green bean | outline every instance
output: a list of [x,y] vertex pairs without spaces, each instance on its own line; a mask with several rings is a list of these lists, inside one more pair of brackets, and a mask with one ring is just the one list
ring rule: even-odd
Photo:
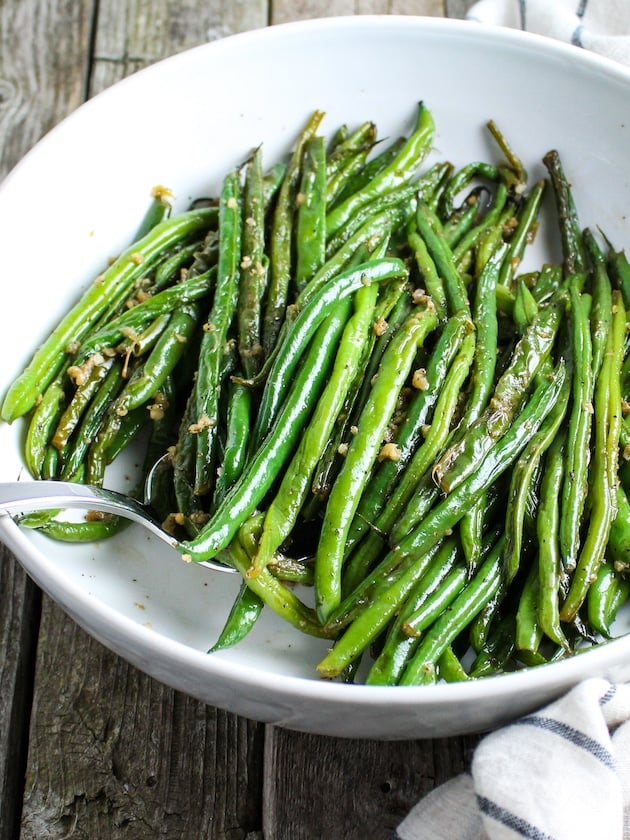
[[314,136],[324,116],[323,112],[315,111],[298,137],[282,183],[280,187],[273,215],[272,230],[270,242],[270,275],[262,326],[262,343],[265,355],[269,354],[274,346],[284,318],[292,272],[292,256],[294,204],[302,166],[303,155],[305,146]]
[[196,382],[193,386],[188,396],[180,424],[177,440],[172,457],[173,471],[173,485],[178,511],[188,519],[188,528],[190,528],[190,516],[200,510],[200,502],[194,490],[195,478],[196,442],[194,431],[193,416],[196,416]]
[[517,650],[532,653],[537,653],[542,639],[542,629],[539,622],[539,577],[537,564],[532,564],[523,586],[516,613],[515,645]]
[[537,519],[539,600],[537,610],[540,627],[547,637],[564,649],[568,649],[568,643],[561,627],[559,611],[560,587],[563,571],[563,566],[559,543],[560,509],[560,495],[564,473],[567,468],[566,449],[570,436],[559,432],[551,444],[546,456],[540,494],[540,502]]
[[408,181],[429,150],[435,128],[432,116],[428,109],[420,103],[415,127],[413,132],[392,161],[367,184],[350,196],[327,215],[327,235],[331,237],[362,207],[374,201],[378,196],[395,188]]
[[517,225],[510,239],[508,255],[504,263],[499,280],[500,285],[510,286],[517,268],[520,264],[527,244],[531,239],[536,228],[538,216],[545,188],[545,182],[541,181],[534,185],[526,199],[523,207],[517,218]]
[[511,613],[498,619],[490,634],[484,644],[479,650],[468,671],[468,676],[473,679],[480,678],[505,671],[515,649],[515,637],[514,618]]
[[[333,611],[327,620],[326,625],[329,630],[336,633],[355,621],[361,614],[387,592],[391,586],[405,576],[413,585],[427,574],[435,563],[434,557],[443,548],[444,540],[438,542],[420,557],[408,555],[400,563],[398,558],[388,554],[358,582],[352,590],[343,593],[343,600]],[[407,601],[407,594],[403,599]]]
[[337,310],[333,309],[329,316],[320,326],[317,332],[275,423],[270,428],[268,434],[261,445],[249,461],[245,470],[224,497],[209,520],[194,538],[182,544],[181,551],[195,561],[209,559],[227,546],[243,523],[262,500],[276,479],[279,470],[289,457],[304,426],[307,421],[328,372],[344,323]]
[[239,383],[230,382],[228,386],[228,405],[226,427],[226,438],[223,458],[215,486],[213,501],[213,508],[219,503],[233,484],[241,475],[247,462],[248,444],[250,431],[252,394],[250,389]]
[[305,431],[299,446],[284,474],[279,489],[267,509],[259,545],[253,566],[254,573],[265,566],[293,529],[307,494],[312,474],[329,438],[333,424],[342,408],[349,388],[356,374],[371,321],[378,292],[376,284],[361,288],[355,295],[355,314],[350,318],[342,336],[329,380],[316,406],[309,425]]
[[565,175],[559,153],[555,150],[551,150],[543,157],[543,162],[551,178],[557,209],[563,254],[563,261],[566,274],[571,275],[584,275],[587,270],[587,258],[582,239],[581,228],[571,186]]
[[452,175],[441,196],[440,201],[440,210],[442,217],[447,218],[451,217],[454,211],[454,205],[455,197],[469,185],[475,178],[480,178],[494,182],[498,182],[500,178],[500,171],[495,165],[482,161],[475,161],[465,165]]
[[262,395],[252,436],[252,448],[257,448],[261,443],[276,415],[291,382],[291,378],[299,363],[304,350],[318,326],[339,300],[353,293],[368,282],[381,282],[406,276],[407,272],[403,262],[394,258],[369,261],[337,275],[332,282],[323,287],[300,311],[286,332],[275,354],[274,359],[268,373],[266,385]]
[[264,604],[298,629],[306,634],[326,639],[326,633],[317,620],[313,610],[305,605],[284,583],[274,577],[268,569],[262,570],[261,574],[253,578],[247,578],[247,571],[250,565],[250,557],[237,536],[229,545],[229,549],[223,552],[221,560],[225,554],[227,559],[240,572],[252,592],[260,598]]
[[198,424],[196,438],[195,494],[201,497],[210,491],[212,484],[211,472],[214,462],[217,433],[219,396],[222,383],[221,370],[229,328],[234,317],[237,303],[241,241],[241,188],[238,173],[234,171],[226,176],[222,185],[219,221],[220,236],[217,278],[213,302],[204,331],[199,354],[196,387],[196,420]]
[[238,328],[238,348],[242,366],[246,376],[251,378],[257,374],[262,366],[263,354],[261,339],[261,310],[268,269],[268,258],[265,252],[265,208],[263,192],[262,153],[259,146],[253,153],[246,167],[243,198],[243,219],[241,241],[241,256],[237,314]]
[[561,312],[560,307],[551,305],[540,310],[535,320],[514,348],[510,363],[497,382],[493,395],[487,408],[468,428],[465,435],[446,450],[433,468],[434,479],[445,492],[450,492],[477,467],[480,461],[494,444],[507,430],[533,379],[551,352],[560,322]]
[[437,671],[440,678],[447,682],[460,682],[468,680],[469,676],[456,654],[451,645],[449,645],[440,656],[437,661]]
[[587,612],[590,625],[606,639],[612,638],[612,631],[611,626],[615,619],[619,609],[627,600],[630,595],[630,578],[626,575],[616,571],[614,564],[606,560],[599,567],[596,580],[590,585],[587,597]]
[[[149,413],[143,405],[123,416],[113,411],[108,411],[96,436],[88,448],[85,477],[85,482],[90,484],[101,485],[104,480],[106,468],[139,433],[149,421]],[[80,480],[78,473],[75,480]]]
[[407,686],[433,683],[436,679],[437,661],[442,654],[498,589],[501,575],[501,556],[503,549],[503,541],[500,537],[493,550],[470,582],[445,612],[437,620],[425,635],[411,660],[407,665],[399,681],[399,685]]
[[[368,537],[374,544],[379,533],[389,534],[390,541],[396,542],[414,526],[428,505],[436,498],[438,490],[429,473],[437,454],[443,447],[451,431],[461,389],[468,375],[473,356],[475,344],[475,333],[465,334],[458,352],[448,372],[438,398],[431,423],[423,443],[414,453],[387,502],[375,522],[376,528]],[[430,483],[428,493],[419,492],[419,485],[426,474]],[[370,556],[371,552],[365,544],[360,548],[363,555]]]
[[469,476],[434,507],[413,530],[391,549],[391,553],[401,559],[408,554],[425,551],[456,525],[477,494],[490,486],[512,465],[530,438],[538,429],[559,397],[566,375],[565,365],[562,359],[556,367],[553,376],[543,379],[537,385],[531,397],[503,437],[495,442],[479,468]]
[[[456,244],[453,249],[453,255],[455,266],[459,270],[467,252],[477,246],[489,229],[500,223],[501,216],[504,210],[507,199],[507,191],[504,185],[500,183],[497,187],[492,206],[478,224],[466,233]],[[477,274],[482,268],[485,263],[485,259],[478,263],[476,270]]]
[[541,459],[552,444],[564,421],[571,388],[571,380],[568,374],[564,381],[563,387],[557,400],[537,432],[533,434],[523,452],[516,462],[512,470],[508,498],[505,524],[506,552],[504,559],[504,572],[507,584],[512,583],[519,570],[524,539],[524,523],[529,491]]
[[107,518],[91,519],[75,522],[52,519],[45,523],[37,526],[37,530],[57,541],[75,543],[95,542],[108,539],[124,530],[130,524],[130,520],[123,517],[109,516]]
[[[419,578],[389,629],[381,650],[371,666],[366,678],[366,685],[395,685],[410,657],[419,644],[419,637],[409,635],[404,631],[403,626],[408,616],[425,604],[457,563],[460,557],[456,539],[451,537],[445,540],[426,567],[426,569]],[[340,626],[335,622],[332,626],[336,628]]]
[[557,294],[562,283],[562,267],[558,264],[544,264],[541,268],[535,283],[531,290],[534,297],[538,303],[540,305],[550,300],[553,296]]
[[410,311],[412,304],[406,289],[406,278],[391,281],[380,291],[374,313],[374,325],[387,323],[387,330],[377,337],[374,329],[364,344],[361,363],[350,386],[343,406],[336,420],[319,462],[314,470],[311,487],[311,495],[303,507],[302,514],[307,521],[319,517],[341,463],[343,446],[348,440],[356,421],[358,413],[366,398],[372,378],[378,368],[378,363],[391,336]]
[[439,320],[444,321],[447,317],[447,301],[443,283],[428,249],[424,239],[418,234],[416,225],[412,221],[408,226],[408,231],[407,235],[409,244],[413,252],[416,264],[427,292],[432,298]]
[[469,579],[469,574],[467,568],[463,566],[458,566],[450,571],[441,582],[439,586],[423,604],[407,616],[403,624],[403,630],[408,636],[421,637],[423,633],[443,612],[461,592]]
[[[431,559],[431,551],[414,559],[386,586],[381,587],[376,597],[372,597],[367,605],[356,616],[327,656],[316,666],[321,675],[328,678],[337,676],[356,659],[379,635],[387,626],[411,592],[414,586],[425,572]],[[332,629],[336,624],[327,623],[325,627]]]
[[[95,354],[86,361],[82,368],[74,368],[74,374],[76,386],[73,396],[61,415],[51,440],[52,445],[62,454],[70,437],[79,423],[84,410],[98,390],[105,379],[113,363],[113,359],[104,357],[99,354]],[[73,370],[73,368],[69,368],[69,372]]]
[[39,396],[64,365],[67,348],[81,341],[108,307],[111,300],[118,296],[146,271],[146,266],[168,247],[188,236],[207,228],[216,218],[216,212],[210,208],[181,214],[165,221],[155,227],[143,238],[128,248],[81,297],[37,350],[23,372],[14,380],[4,398],[0,415],[5,422],[11,422],[29,411],[35,404]]
[[516,289],[511,316],[518,333],[523,334],[535,318],[539,308],[538,303],[532,294],[524,280],[520,278],[516,278],[514,282]]
[[609,244],[609,249],[607,261],[608,270],[611,280],[617,289],[621,292],[626,310],[630,310],[630,263],[626,256],[625,251],[615,251]]
[[263,202],[265,209],[270,211],[273,202],[285,178],[288,166],[285,162],[277,162],[268,169],[263,176],[262,186]]
[[630,502],[625,487],[620,483],[616,489],[616,514],[612,523],[608,541],[607,550],[618,572],[625,572],[630,569]]
[[[425,372],[426,386],[415,392],[395,441],[400,454],[399,460],[386,460],[381,462],[375,475],[371,478],[366,492],[361,499],[347,538],[347,544],[350,549],[373,523],[377,531],[385,532],[388,528],[387,522],[377,519],[385,507],[393,516],[396,506],[392,493],[399,475],[404,475],[407,467],[418,447],[428,446],[426,451],[436,452],[440,445],[438,438],[444,440],[456,401],[456,395],[467,374],[466,370],[461,370],[461,377],[448,373],[467,333],[472,326],[466,313],[460,313],[448,320],[438,338]],[[423,440],[423,430],[433,411],[435,416],[435,426],[431,441]],[[422,475],[433,455],[423,458],[426,466],[415,464]],[[466,367],[459,361],[453,370]],[[450,392],[453,396],[452,401],[445,395]],[[441,426],[444,437],[437,432]]]
[[79,363],[94,353],[109,348],[115,347],[125,339],[132,341],[136,335],[144,330],[159,317],[169,314],[181,306],[187,305],[208,295],[215,280],[215,270],[211,268],[208,272],[193,277],[161,291],[109,321],[87,337],[79,349],[75,362]]
[[152,189],[152,201],[136,233],[135,238],[138,239],[144,236],[148,233],[158,224],[166,220],[170,215],[172,210],[173,196],[172,192],[166,188],[159,186]]
[[307,560],[289,557],[277,552],[269,562],[267,567],[273,575],[282,581],[312,586],[314,581],[314,576],[312,567]]
[[345,539],[371,468],[379,455],[386,428],[395,407],[399,392],[408,376],[418,348],[437,325],[436,313],[432,306],[413,313],[393,338],[384,355],[378,376],[358,421],[358,431],[351,442],[339,474],[328,499],[316,555],[315,578],[317,613],[323,621],[341,600],[341,569],[344,557]]
[[303,289],[306,284],[317,272],[325,262],[326,252],[326,177],[325,142],[323,137],[313,137],[305,147],[301,181],[297,204],[296,261],[294,281],[298,290]]
[[327,259],[332,260],[341,249],[347,249],[346,243],[354,236],[361,232],[362,237],[373,220],[382,218],[387,219],[386,213],[391,213],[395,220],[394,230],[404,226],[404,222],[413,215],[416,205],[416,199],[418,188],[416,182],[409,185],[405,185],[375,198],[373,202],[358,211],[334,236],[329,238],[326,247],[325,252]]
[[504,179],[511,189],[518,192],[527,181],[527,174],[522,161],[513,151],[502,132],[499,129],[494,120],[489,120],[486,125],[493,138],[505,156],[508,166],[502,165],[498,165]]
[[61,477],[65,480],[72,480],[78,472],[87,451],[100,426],[112,400],[117,392],[122,386],[122,364],[121,360],[115,360],[111,366],[85,413],[76,431],[76,436],[73,443],[63,455]]
[[569,440],[566,453],[566,468],[562,489],[561,506],[562,514],[558,524],[561,556],[566,570],[575,570],[579,549],[584,507],[588,489],[589,446],[592,426],[594,377],[589,315],[590,309],[590,295],[580,294],[574,284],[569,284],[571,306],[570,313],[572,328],[572,350],[575,361],[573,368],[572,403],[568,429]]
[[619,381],[626,327],[626,315],[621,294],[615,290],[612,299],[612,327],[609,333],[606,350],[595,388],[593,457],[589,496],[590,502],[590,520],[568,594],[561,608],[560,616],[563,621],[569,621],[573,619],[586,597],[589,585],[595,578],[603,558],[614,515],[618,460],[618,451],[621,415],[621,400]]
[[438,217],[425,202],[418,202],[415,218],[418,234],[424,239],[427,249],[435,264],[437,270],[443,281],[446,298],[450,313],[454,314],[460,310],[470,313],[470,307],[464,282],[455,264],[453,254],[444,237]]
[[50,438],[58,424],[65,402],[65,390],[61,376],[51,382],[36,405],[28,426],[24,448],[24,456],[26,465],[31,475],[36,478],[43,478],[43,467]]
[[236,645],[249,633],[260,616],[264,605],[263,600],[243,581],[220,635],[207,653],[213,653]]
[[198,306],[188,305],[180,308],[170,316],[169,321],[148,357],[134,372],[111,409],[123,415],[145,404],[163,385],[167,377],[171,375],[178,362],[187,351],[188,346],[199,323],[200,318]]
[[466,428],[476,420],[485,408],[491,395],[495,375],[498,340],[498,331],[496,289],[501,266],[505,256],[505,247],[499,247],[488,259],[477,280],[473,305],[473,316],[477,336],[471,370],[472,390],[466,404],[462,428]]
[[360,253],[364,261],[370,258],[383,242],[387,242],[392,232],[405,223],[407,211],[396,204],[370,216],[367,220],[356,230],[334,254],[329,257],[321,268],[298,295],[295,301],[295,307],[298,311],[305,307],[316,296],[338,275],[351,267]]
[[342,164],[333,172],[328,173],[328,166],[327,171],[325,196],[326,202],[326,210],[330,211],[339,201],[339,197],[347,183],[351,181],[355,175],[364,169],[370,151],[370,147],[358,148],[353,152],[348,154]]
[[170,255],[165,257],[155,271],[152,284],[150,288],[151,294],[153,296],[168,287],[177,282],[177,278],[181,279],[181,273],[194,257],[202,245],[199,241],[194,241],[174,250]]
[[366,162],[365,166],[350,177],[343,186],[339,193],[331,204],[330,210],[337,204],[341,203],[351,195],[358,192],[376,177],[375,176],[389,165],[400,151],[406,141],[406,137],[399,137]]
[[144,355],[154,347],[171,318],[171,313],[165,313],[158,316],[139,334],[134,334],[127,338],[116,348],[116,352],[125,359],[125,367],[124,376],[128,375],[127,367],[131,359],[140,357]]

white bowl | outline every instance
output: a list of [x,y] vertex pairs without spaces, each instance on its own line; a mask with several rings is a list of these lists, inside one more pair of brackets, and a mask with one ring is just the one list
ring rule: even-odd
[[[432,109],[437,125],[435,156],[461,164],[491,154],[485,124],[490,117],[499,124],[535,178],[544,152],[557,147],[572,180],[583,224],[601,225],[618,247],[630,243],[626,214],[630,208],[630,72],[578,49],[519,32],[442,19],[363,16],[307,21],[238,35],[175,56],[133,76],[90,101],[41,141],[6,179],[0,191],[0,271],[5,289],[0,319],[0,383],[8,384],[83,286],[127,243],[148,205],[150,189],[159,182],[173,188],[182,209],[191,198],[217,190],[223,173],[262,141],[267,163],[287,151],[306,119],[314,109],[325,109],[327,130],[373,118],[383,138],[409,130],[420,98]],[[143,671],[206,702],[258,720],[320,734],[387,739],[443,736],[492,728],[547,701],[588,675],[605,675],[618,681],[630,678],[630,636],[553,665],[471,683],[411,688],[381,688],[323,682],[314,673],[326,644],[297,634],[272,615],[264,615],[249,637],[236,648],[210,656],[205,652],[220,630],[238,585],[236,578],[181,564],[171,552],[134,528],[106,543],[81,547],[56,544],[1,517],[0,535],[37,583],[92,635]],[[25,475],[20,452],[21,422],[0,427],[0,481]]]

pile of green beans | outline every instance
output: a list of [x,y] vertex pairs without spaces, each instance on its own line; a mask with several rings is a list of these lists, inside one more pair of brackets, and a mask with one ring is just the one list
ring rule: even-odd
[[[630,302],[630,262],[601,232],[583,227],[557,150],[542,159],[548,176],[534,183],[494,122],[486,124],[496,146],[496,161],[474,161],[458,168],[447,161],[427,162],[435,131],[432,114],[421,102],[408,135],[384,144],[372,122],[322,135],[323,112],[315,112],[298,135],[287,159],[265,169],[261,147],[225,176],[218,196],[196,201],[185,213],[173,214],[170,192],[160,187],[132,245],[107,268],[57,326],[4,396],[1,419],[25,418],[24,461],[33,477],[104,484],[108,465],[140,434],[148,441],[142,481],[158,458],[168,452],[168,464],[154,476],[154,506],[188,562],[219,558],[242,573],[240,591],[210,652],[235,645],[251,631],[265,606],[303,632],[331,642],[317,670],[321,677],[379,685],[413,685],[473,679],[554,661],[612,637],[615,618],[630,594],[630,357],[626,315]],[[25,517],[24,524],[66,541],[106,538],[126,525],[120,518],[91,515],[69,522],[59,510]],[[545,194],[562,259],[525,271],[520,267],[538,231]]]

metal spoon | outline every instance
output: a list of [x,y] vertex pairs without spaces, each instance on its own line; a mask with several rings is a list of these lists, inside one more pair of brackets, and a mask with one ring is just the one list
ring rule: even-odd
[[[153,515],[148,504],[140,502],[124,494],[97,486],[53,480],[40,480],[20,482],[0,482],[0,513],[15,516],[22,514],[51,509],[79,508],[120,515],[140,524],[171,547],[177,549],[180,544],[177,539],[165,531]],[[195,563],[217,571],[235,573],[235,569],[219,561],[209,560]],[[160,462],[158,461],[147,479],[145,490],[145,499],[151,499],[151,481],[154,471]]]

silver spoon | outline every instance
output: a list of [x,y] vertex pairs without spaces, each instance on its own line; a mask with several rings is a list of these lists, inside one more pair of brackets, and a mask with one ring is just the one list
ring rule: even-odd
[[[164,530],[152,514],[148,506],[124,494],[97,486],[53,480],[39,480],[35,481],[0,482],[0,513],[14,516],[50,509],[79,508],[120,515],[141,525],[172,548],[177,549],[180,544],[178,540]],[[235,569],[218,561],[208,560],[195,563],[217,571],[235,573]],[[151,479],[159,461],[148,476],[145,491],[145,498],[151,499]]]

